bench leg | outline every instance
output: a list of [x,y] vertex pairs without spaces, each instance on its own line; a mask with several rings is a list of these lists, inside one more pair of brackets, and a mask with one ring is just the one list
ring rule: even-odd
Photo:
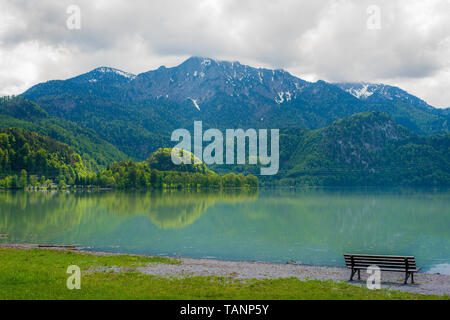
[[360,273],[360,269],[358,269],[358,280],[361,280]]
[[404,285],[405,284],[407,284],[408,279],[410,275],[410,272],[406,272],[405,275]]
[[357,271],[356,269],[351,269],[351,273],[350,280],[348,281],[353,281],[353,277]]
[[411,273],[411,283],[414,284],[414,273]]

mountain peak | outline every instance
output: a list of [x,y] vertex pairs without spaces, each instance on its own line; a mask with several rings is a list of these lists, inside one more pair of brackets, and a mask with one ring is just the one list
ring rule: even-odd
[[133,79],[137,76],[134,74],[117,69],[115,68],[102,66],[95,69],[88,73],[96,73],[109,74],[113,74],[124,77],[124,78]]
[[[119,105],[138,105],[142,104],[171,105],[171,110],[178,108],[193,117],[199,117],[217,120],[218,115],[226,120],[226,125],[264,126],[275,125],[284,127],[297,126],[312,128],[323,127],[335,120],[356,113],[371,110],[387,111],[392,117],[394,121],[419,134],[428,134],[436,132],[448,133],[448,111],[435,111],[423,101],[396,87],[381,84],[357,83],[332,84],[324,81],[309,82],[295,76],[286,71],[254,67],[237,62],[223,61],[201,56],[192,56],[177,66],[154,69],[135,76],[120,70],[108,67],[101,67],[83,75],[64,81],[55,81],[37,85],[25,92],[24,96],[45,105],[46,110],[62,112],[85,108],[78,97],[91,101],[90,108],[96,103],[101,107],[112,101]],[[49,100],[48,96],[59,96],[65,98]],[[73,111],[74,118],[79,116]]]
[[192,56],[184,61],[179,65],[174,68],[195,68],[199,69],[200,68],[204,68],[202,69],[216,65],[218,65],[217,61],[211,58],[198,56]]
[[132,93],[136,99],[162,98],[181,103],[188,101],[195,101],[194,105],[198,110],[200,105],[220,99],[225,99],[231,103],[236,103],[252,105],[259,108],[272,104],[281,104],[289,102],[297,97],[307,82],[291,75],[283,70],[272,70],[253,67],[236,62],[217,60],[207,57],[194,56],[187,59],[179,65],[171,68],[161,68],[138,75],[136,79],[132,84],[135,88]]
[[239,65],[241,64],[237,61],[236,61],[219,60],[204,56],[192,56],[184,61],[181,65],[186,64],[197,64],[205,66],[209,66],[214,64],[218,65],[222,64]]
[[134,79],[136,75],[117,69],[110,67],[101,66],[101,67],[96,68],[91,71],[68,80],[75,83],[85,83],[87,82],[93,84],[99,82],[106,82],[104,81],[113,82],[117,82],[121,83],[124,82],[128,82]]
[[191,56],[182,63],[191,62],[204,63],[206,62],[208,64],[215,60],[211,58],[204,56]]

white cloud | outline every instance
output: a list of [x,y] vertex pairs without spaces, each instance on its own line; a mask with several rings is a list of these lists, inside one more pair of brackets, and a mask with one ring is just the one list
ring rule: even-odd
[[[85,72],[100,65],[106,65],[136,73],[156,68],[160,65],[174,66],[192,54],[234,60],[258,66],[286,69],[292,73],[308,80],[384,82],[397,85],[436,106],[450,106],[450,94],[448,88],[450,84],[450,0],[421,1],[417,0],[320,0],[316,1],[278,0],[161,0],[143,1],[108,0],[104,1],[70,0],[0,0],[0,94],[20,93],[36,82],[68,77]],[[82,30],[70,30],[66,29],[67,8],[71,3],[81,7]],[[366,28],[367,15],[366,10],[369,5],[378,5],[381,10],[381,30],[370,30]]]

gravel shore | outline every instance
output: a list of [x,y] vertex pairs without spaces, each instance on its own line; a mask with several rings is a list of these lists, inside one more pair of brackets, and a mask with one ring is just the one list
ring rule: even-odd
[[[178,265],[160,264],[155,264],[150,266],[137,268],[141,273],[162,276],[222,276],[237,279],[262,279],[295,277],[301,280],[323,280],[348,281],[350,271],[344,268],[340,268],[317,266],[310,266],[290,264],[275,264],[259,262],[242,262],[184,258],[178,258],[182,263]],[[425,294],[450,295],[450,275],[419,273],[415,275],[415,284],[403,284],[404,273],[382,272],[382,288]],[[367,274],[363,270],[361,273],[361,281],[348,282],[355,285],[366,286]],[[6,245],[4,244],[0,246],[13,248],[24,249],[36,248],[39,246],[33,245]],[[81,251],[86,253],[98,255],[116,255],[111,253],[85,251]],[[126,269],[114,268],[115,272],[126,272]],[[47,249],[56,249],[63,250],[63,248],[44,248]]]
[[[323,280],[348,281],[350,274],[349,269],[341,268],[284,264],[275,264],[259,262],[238,262],[214,260],[181,258],[181,265],[164,265],[160,264],[147,267],[141,267],[137,269],[145,274],[160,275],[198,275],[209,276],[213,275],[222,276],[239,279],[262,279],[295,277],[301,280]],[[382,288],[425,294],[450,295],[450,275],[419,273],[415,275],[415,284],[403,285],[404,273],[382,272]],[[361,273],[361,281],[353,281],[348,283],[361,286],[366,286],[367,274],[363,270]]]

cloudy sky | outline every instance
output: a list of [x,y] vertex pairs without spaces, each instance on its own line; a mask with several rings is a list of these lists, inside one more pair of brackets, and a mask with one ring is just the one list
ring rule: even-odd
[[[205,56],[218,59],[231,60],[259,67],[282,68],[306,80],[381,82],[398,86],[422,98],[435,107],[450,107],[450,0],[307,0],[82,0],[0,0],[0,95],[21,93],[32,85],[42,81],[68,78],[100,66],[109,66],[133,73],[145,72],[163,65],[168,67],[177,65],[190,56]],[[71,11],[71,4],[80,8],[80,29],[67,27],[76,26],[76,11]]]

